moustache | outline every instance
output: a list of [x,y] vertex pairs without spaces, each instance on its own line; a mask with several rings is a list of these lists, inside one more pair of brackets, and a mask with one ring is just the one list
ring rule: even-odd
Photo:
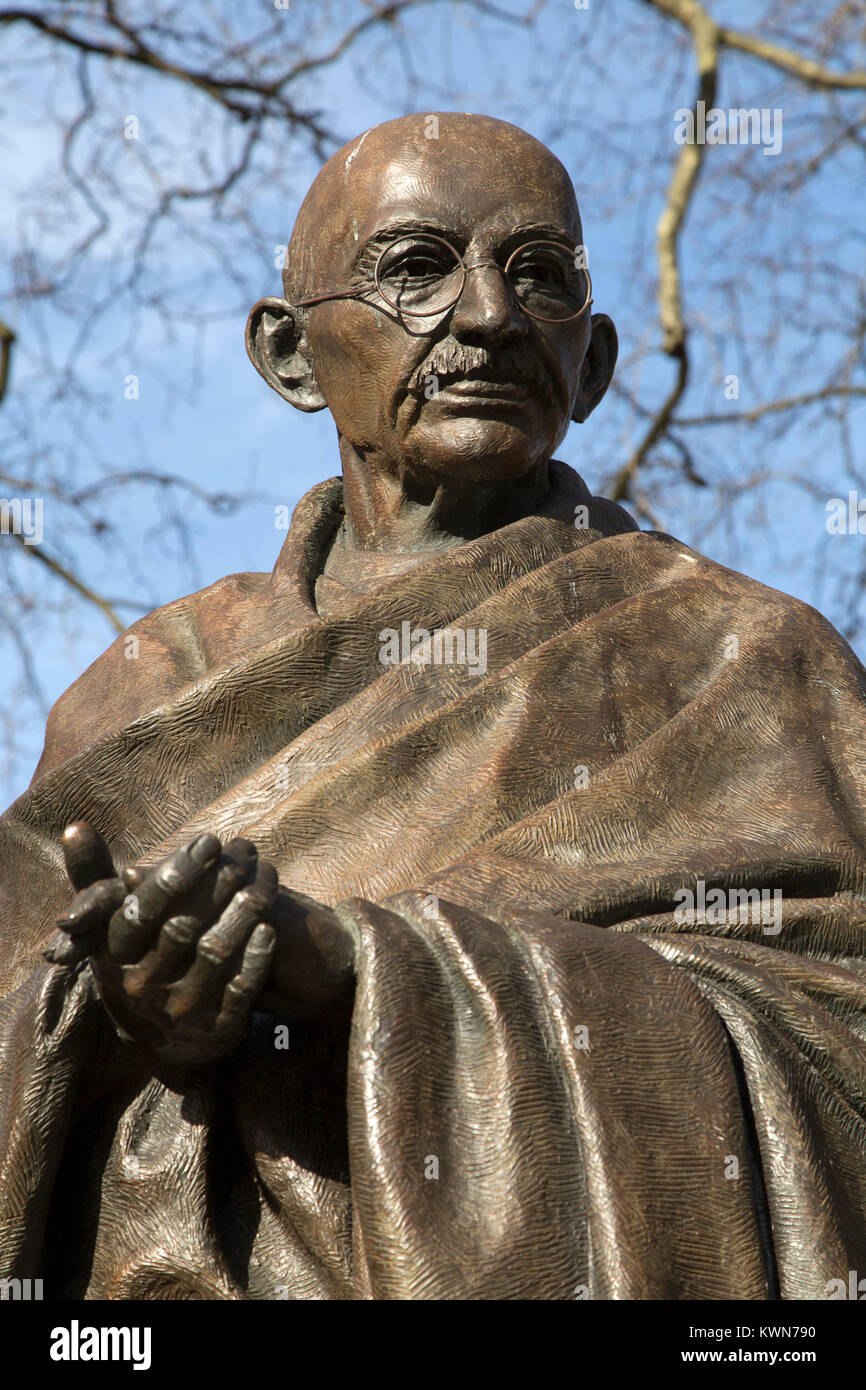
[[412,374],[407,387],[408,393],[423,393],[430,377],[435,377],[440,386],[453,379],[477,376],[487,380],[521,383],[533,388],[552,400],[554,396],[553,386],[548,375],[538,357],[521,349],[503,347],[495,351],[474,345],[447,340],[436,345],[425,360]]

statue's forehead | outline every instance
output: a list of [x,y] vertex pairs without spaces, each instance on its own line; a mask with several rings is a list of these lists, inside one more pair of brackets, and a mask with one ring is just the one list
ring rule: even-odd
[[521,160],[509,165],[492,161],[480,170],[468,151],[443,152],[440,156],[410,150],[379,164],[368,163],[354,174],[347,170],[347,183],[350,241],[357,246],[385,228],[417,224],[449,230],[466,237],[506,235],[514,226],[559,226],[567,235],[576,235],[579,229],[573,195],[566,182],[548,162]]

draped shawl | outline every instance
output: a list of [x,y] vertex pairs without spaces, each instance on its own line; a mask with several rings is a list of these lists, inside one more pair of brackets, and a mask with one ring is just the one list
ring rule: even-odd
[[[866,1275],[866,674],[846,643],[813,609],[708,560],[666,534],[644,533],[562,464],[551,464],[552,496],[542,510],[355,593],[320,577],[343,512],[341,480],[319,484],[299,504],[273,573],[233,575],[136,622],[54,706],[34,783],[0,821],[0,1274],[43,1278],[49,1298],[823,1299],[854,1270]],[[349,1034],[316,1023],[283,1029],[260,1011],[236,1054],[203,1067],[154,1066],[113,1033],[86,965],[70,970],[41,960],[55,919],[70,897],[57,839],[64,825],[82,817],[99,827],[119,864],[154,861],[202,830],[251,838],[287,885],[335,909],[355,940],[357,984]],[[487,661],[382,661],[384,633],[402,633],[484,633]],[[769,894],[773,916],[742,910],[739,890]]]

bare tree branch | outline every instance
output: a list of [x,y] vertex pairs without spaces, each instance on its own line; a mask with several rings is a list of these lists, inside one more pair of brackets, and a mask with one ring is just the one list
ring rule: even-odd
[[[678,242],[704,159],[705,143],[695,141],[682,145],[668,189],[665,206],[657,224],[658,293],[663,351],[679,360],[678,374],[674,387],[654,415],[637,447],[613,479],[609,496],[618,501],[631,497],[633,480],[644,461],[672,424],[726,423],[756,419],[835,394],[861,395],[860,387],[836,388],[771,403],[753,410],[679,420],[673,414],[686,389],[689,372],[687,340],[679,265]],[[866,72],[835,73],[781,46],[717,24],[697,0],[643,0],[648,5],[680,23],[692,37],[699,78],[695,110],[699,101],[705,111],[715,105],[720,50],[724,48],[745,52],[797,78],[808,86],[842,90],[866,89]],[[686,471],[693,481],[700,481],[696,473]]]
[[647,4],[677,20],[696,37],[699,29],[707,33],[712,30],[716,48],[728,48],[745,53],[773,66],[811,87],[838,90],[866,90],[866,71],[858,70],[847,73],[835,72],[783,46],[723,25],[718,25],[696,0],[643,0]]
[[[703,161],[705,146],[700,143],[686,143],[681,148],[668,189],[666,203],[657,223],[656,238],[659,273],[659,302],[664,351],[678,362],[678,372],[673,388],[650,423],[640,443],[614,479],[610,496],[617,501],[629,498],[632,481],[648,453],[665,432],[675,409],[687,387],[689,366],[678,257],[678,241]],[[714,104],[717,81],[718,42],[716,26],[699,7],[688,0],[663,0],[663,5],[675,7],[692,32],[699,77],[695,105],[702,101],[708,108]]]
[[0,402],[2,402],[7,389],[11,357],[12,346],[15,340],[15,333],[0,319]]
[[607,494],[615,501],[629,500],[633,479],[650,450],[665,433],[674,411],[686,388],[688,376],[688,362],[684,340],[673,352],[678,361],[678,372],[675,384],[664,403],[655,415],[642,439],[626,463],[606,488]]
[[126,626],[118,616],[111,604],[92,590],[68,568],[46,553],[42,545],[37,546],[28,544],[24,537],[13,531],[11,534],[32,558],[38,560],[88,602],[99,609],[118,633],[124,632]]
[[[657,224],[657,250],[659,270],[659,299],[664,351],[676,356],[685,345],[685,333],[677,250],[677,243],[703,161],[706,145],[694,142],[682,145],[668,190],[666,204]],[[718,29],[702,9],[690,0],[661,0],[662,8],[680,11],[692,34],[699,77],[695,109],[700,101],[708,108],[714,105],[717,82],[718,48]]]
[[866,397],[866,387],[855,385],[838,386],[830,385],[820,390],[765,403],[748,410],[736,411],[693,417],[674,417],[669,422],[678,427],[692,427],[733,423],[754,422],[768,415],[796,409],[823,400],[839,397]]
[[837,73],[783,47],[727,27],[719,27],[718,34],[720,46],[740,51],[768,63],[811,87],[838,90],[866,90],[866,71],[857,70],[847,73]]

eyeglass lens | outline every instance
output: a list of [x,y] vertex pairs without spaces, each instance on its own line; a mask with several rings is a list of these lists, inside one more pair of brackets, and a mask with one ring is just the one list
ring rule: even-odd
[[[461,292],[465,274],[462,259],[450,244],[433,236],[418,235],[401,238],[385,249],[378,262],[376,278],[380,294],[393,309],[411,314],[435,314],[453,306]],[[519,247],[506,262],[504,272],[513,292],[526,312],[541,319],[562,320],[576,316],[585,308],[589,295],[588,278],[575,253],[554,242],[534,241]]]

